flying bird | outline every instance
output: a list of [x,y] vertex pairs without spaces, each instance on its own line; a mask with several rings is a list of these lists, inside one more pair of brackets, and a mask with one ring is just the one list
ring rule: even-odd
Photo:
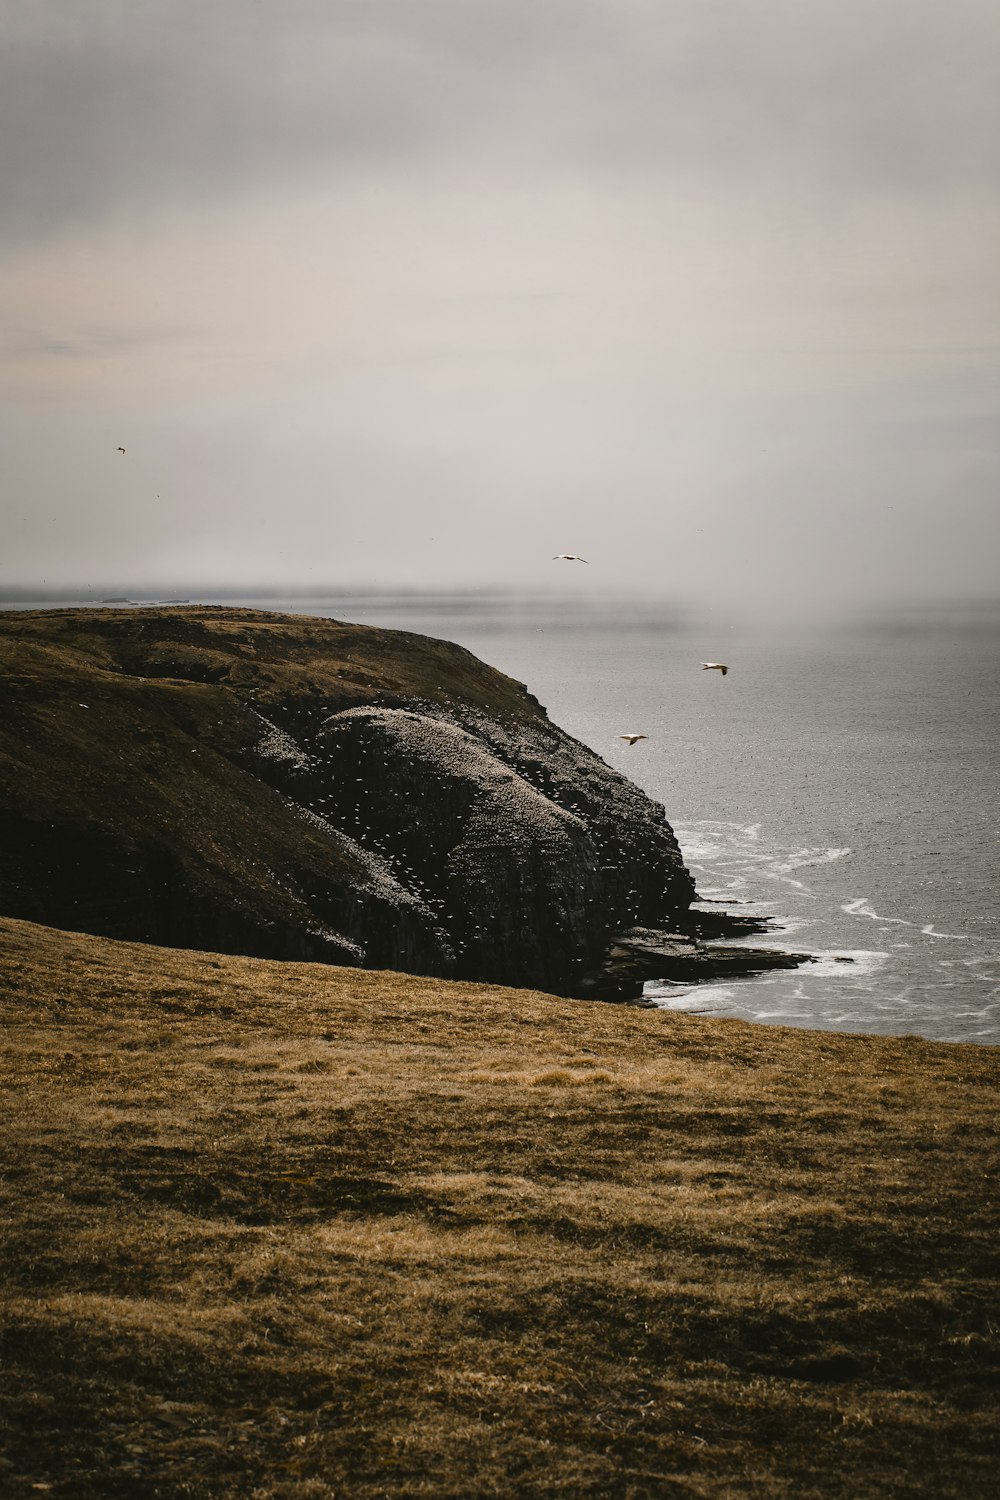
[[125,447],[119,446],[117,449],[117,451],[124,455],[126,451]]
[[626,741],[631,748],[637,741],[646,739],[648,737],[644,734],[621,734],[616,736]]
[[581,556],[570,554],[556,554],[552,560],[578,561],[589,565],[588,560]]
[[710,662],[701,664],[703,670],[718,670],[723,677],[728,673],[728,665],[720,663]]

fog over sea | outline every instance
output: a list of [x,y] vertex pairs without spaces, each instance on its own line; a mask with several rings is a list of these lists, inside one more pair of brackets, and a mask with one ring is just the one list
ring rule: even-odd
[[[1000,613],[993,611],[888,616],[864,625],[747,632],[734,625],[696,623],[620,601],[508,596],[347,593],[317,596],[194,599],[332,617],[450,638],[528,686],[557,724],[587,744],[664,806],[703,898],[777,919],[773,934],[744,941],[814,953],[819,961],[796,970],[707,985],[649,985],[646,993],[663,1007],[796,1026],[1000,1044],[1000,922],[997,909],[1000,815]],[[726,661],[729,675],[701,671],[701,661]],[[631,748],[615,737],[625,731],[648,736]]]

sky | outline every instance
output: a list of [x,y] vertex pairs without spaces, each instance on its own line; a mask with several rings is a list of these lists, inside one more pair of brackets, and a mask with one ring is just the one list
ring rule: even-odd
[[[0,0],[0,480],[4,521],[0,589],[417,588],[587,589],[666,604],[803,612],[995,598],[1000,590],[1000,13],[992,0],[232,0]],[[590,567],[552,562],[556,552],[582,553]]]

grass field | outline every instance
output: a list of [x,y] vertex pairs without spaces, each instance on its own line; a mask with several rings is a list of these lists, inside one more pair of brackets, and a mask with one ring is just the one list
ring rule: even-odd
[[997,1052],[986,1048],[764,1028],[432,979],[125,945],[2,919],[3,1350],[1,1494],[19,1496],[332,1500],[336,1497],[762,1497],[991,1496],[997,1492],[999,1382]]

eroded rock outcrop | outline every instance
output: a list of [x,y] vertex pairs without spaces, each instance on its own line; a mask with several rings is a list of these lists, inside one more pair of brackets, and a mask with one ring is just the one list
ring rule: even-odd
[[331,717],[322,728],[319,746],[337,785],[347,792],[337,799],[340,823],[385,852],[397,877],[420,894],[434,912],[455,950],[457,974],[515,982],[528,972],[541,987],[564,986],[600,956],[602,876],[598,854],[585,821],[540,792],[467,730],[431,716],[398,709],[352,709]]
[[[812,960],[808,955],[781,950],[717,943],[710,946],[698,940],[690,931],[674,932],[645,928],[631,928],[611,935],[600,963],[580,981],[576,992],[582,996],[601,1000],[634,1001],[641,997],[646,980],[687,984],[739,977],[770,970],[794,968]],[[747,931],[761,932],[766,925],[759,920],[736,919],[731,932],[721,919],[716,926],[728,936]],[[690,929],[698,926],[697,918],[684,924]]]

